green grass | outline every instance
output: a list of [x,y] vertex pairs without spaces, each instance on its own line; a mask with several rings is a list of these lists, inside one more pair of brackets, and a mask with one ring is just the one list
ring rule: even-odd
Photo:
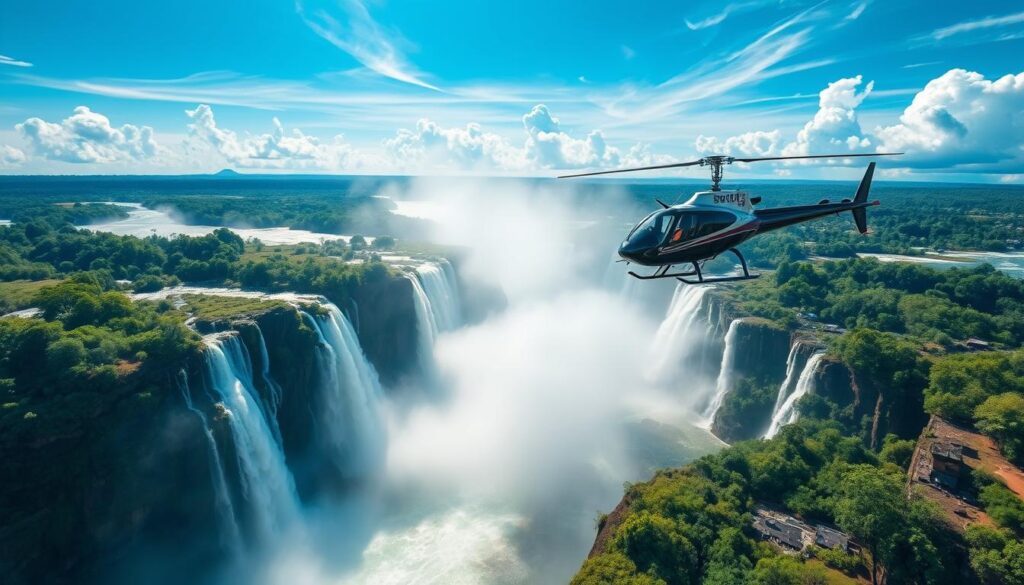
[[239,297],[226,297],[189,294],[183,297],[187,305],[183,309],[192,314],[200,320],[210,321],[255,314],[265,312],[275,308],[287,306],[284,301],[276,300],[264,300]]
[[7,310],[17,310],[30,307],[33,298],[40,289],[46,286],[50,286],[56,284],[61,281],[54,279],[49,279],[45,280],[33,281],[22,280],[6,282],[0,282],[0,308]]

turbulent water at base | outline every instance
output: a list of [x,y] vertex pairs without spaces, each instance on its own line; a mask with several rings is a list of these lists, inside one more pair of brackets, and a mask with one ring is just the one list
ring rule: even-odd
[[321,305],[325,312],[316,316],[302,310],[303,319],[316,331],[320,343],[316,358],[318,378],[318,406],[329,453],[349,477],[361,477],[373,472],[383,462],[386,440],[381,410],[382,393],[377,373],[364,354],[351,324],[335,305],[328,303]]
[[782,426],[796,422],[800,412],[796,409],[796,405],[802,397],[813,391],[814,383],[814,376],[818,366],[825,354],[824,352],[815,352],[807,361],[800,375],[792,392],[774,414],[769,429],[765,435],[765,439],[774,437]]
[[258,541],[262,543],[272,542],[275,537],[286,532],[296,525],[300,516],[300,505],[292,476],[286,465],[283,450],[273,433],[253,383],[251,361],[245,347],[237,335],[206,336],[205,369],[206,387],[216,395],[221,417],[225,417],[231,433],[243,495],[254,523]]
[[722,357],[722,363],[716,383],[714,395],[702,415],[709,425],[713,422],[716,414],[723,402],[733,383],[735,355],[735,340],[740,320],[736,319],[731,322],[724,339],[724,347]]

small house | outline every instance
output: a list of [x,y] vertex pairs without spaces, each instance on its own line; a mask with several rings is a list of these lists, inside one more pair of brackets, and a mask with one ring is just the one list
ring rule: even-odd
[[957,487],[963,468],[963,446],[956,443],[942,443],[936,442],[931,445],[930,451],[932,462],[932,469],[929,478],[934,482],[949,489],[953,489]]
[[821,525],[817,525],[815,535],[815,544],[823,548],[836,549],[845,552],[849,552],[849,539],[847,535],[837,530]]

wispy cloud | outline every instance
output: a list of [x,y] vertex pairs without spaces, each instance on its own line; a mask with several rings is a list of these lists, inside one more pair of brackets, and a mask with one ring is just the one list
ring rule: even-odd
[[4,55],[0,55],[0,65],[6,65],[26,68],[34,66],[32,63],[20,60],[15,59]]
[[[440,91],[438,87],[424,80],[424,74],[411,65],[398,45],[406,43],[398,33],[387,30],[378,23],[361,0],[342,0],[335,5],[340,8],[341,14],[336,14],[333,9],[335,4],[297,0],[296,7],[298,14],[315,33],[351,56],[371,70],[385,77],[431,90]],[[330,7],[324,6],[311,7],[315,4],[330,4]]]
[[863,1],[856,6],[851,13],[849,13],[844,19],[849,21],[856,20],[861,16],[868,6],[869,2],[867,1]]
[[693,21],[686,19],[685,23],[688,29],[692,31],[713,27],[722,23],[732,14],[756,8],[766,3],[765,0],[753,0],[744,2],[735,2],[728,4],[719,12],[699,20]]
[[626,45],[621,45],[620,48],[625,59],[629,60],[633,59],[636,55],[636,51],[632,48]]
[[936,65],[943,63],[942,61],[930,61],[928,62],[924,62],[908,64],[901,67],[904,69],[912,69]]
[[1006,26],[1015,24],[1024,23],[1024,12],[1020,12],[1001,16],[991,16],[972,21],[964,22],[949,26],[937,29],[929,35],[936,40],[942,40],[957,35],[974,31]]

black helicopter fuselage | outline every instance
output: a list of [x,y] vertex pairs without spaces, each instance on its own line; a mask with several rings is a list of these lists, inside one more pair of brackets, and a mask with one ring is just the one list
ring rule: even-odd
[[[818,204],[754,210],[751,214],[738,209],[706,205],[684,204],[661,210],[650,215],[633,229],[618,250],[619,257],[630,262],[645,266],[659,266],[697,262],[714,258],[759,234],[834,214],[862,209],[879,204],[878,200],[857,202],[848,200],[840,203],[823,202]],[[737,192],[724,192],[729,195]]]
[[[630,271],[629,275],[642,280],[676,278],[686,284],[702,284],[748,280],[760,276],[750,272],[745,259],[736,246],[758,234],[845,211],[851,211],[858,230],[863,234],[867,232],[866,208],[880,203],[867,201],[876,162],[869,163],[854,198],[835,203],[824,200],[815,205],[806,205],[757,210],[752,207],[761,201],[742,191],[723,191],[720,186],[723,167],[728,164],[797,159],[843,158],[898,155],[903,153],[853,153],[845,154],[780,156],[741,158],[724,155],[714,155],[691,161],[637,168],[590,172],[563,176],[559,178],[601,175],[631,171],[665,169],[698,165],[711,167],[711,191],[697,192],[684,204],[671,207],[660,202],[663,208],[649,215],[633,228],[619,247],[618,255],[629,263],[658,267],[653,274],[643,275]],[[741,274],[709,277],[703,273],[703,262],[714,258],[724,252],[731,252],[739,262]],[[674,266],[689,264],[691,268],[673,272]]]

